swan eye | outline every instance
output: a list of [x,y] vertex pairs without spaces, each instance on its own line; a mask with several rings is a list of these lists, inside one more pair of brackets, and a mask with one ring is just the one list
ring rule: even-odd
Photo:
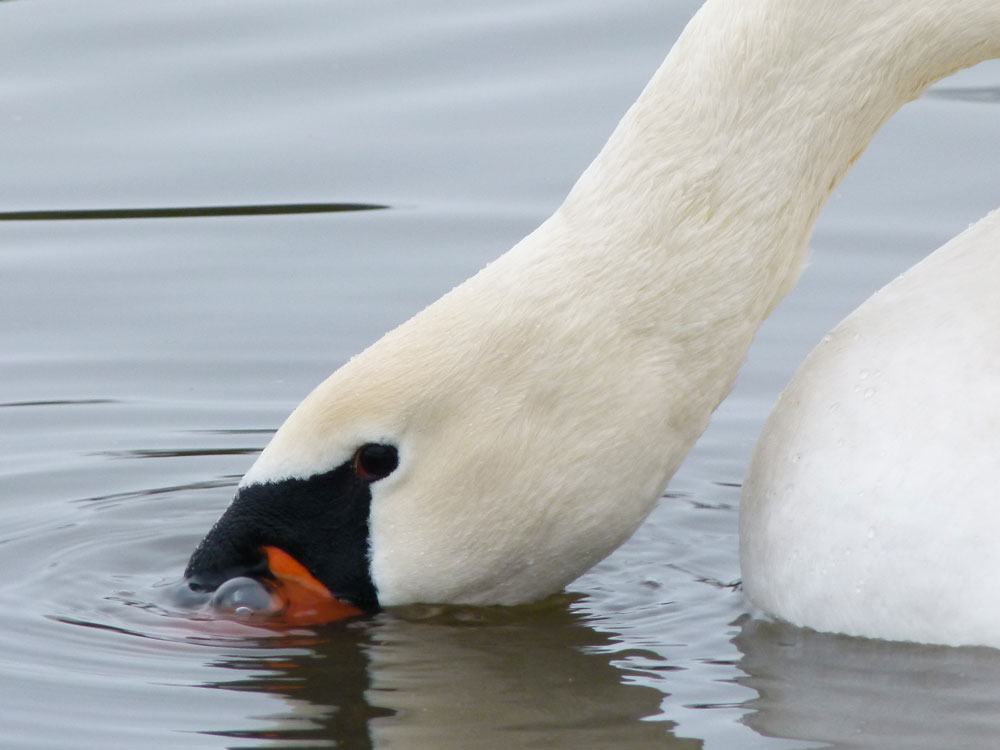
[[360,478],[367,481],[377,481],[387,476],[397,468],[399,462],[397,449],[391,445],[369,443],[359,447],[354,456],[353,464],[356,475]]

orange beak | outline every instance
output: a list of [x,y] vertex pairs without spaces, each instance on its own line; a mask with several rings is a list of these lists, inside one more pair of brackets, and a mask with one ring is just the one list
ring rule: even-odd
[[278,547],[267,546],[262,549],[266,556],[269,570],[274,580],[273,596],[278,598],[276,619],[291,625],[318,625],[361,614],[363,610],[337,599],[301,563]]

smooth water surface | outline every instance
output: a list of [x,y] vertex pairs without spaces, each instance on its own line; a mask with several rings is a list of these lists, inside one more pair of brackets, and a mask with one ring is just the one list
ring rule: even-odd
[[815,235],[813,261],[802,282],[760,333],[739,384],[647,523],[627,545],[552,601],[512,609],[412,608],[285,634],[234,622],[193,620],[172,608],[166,591],[262,446],[298,400],[340,363],[511,246],[552,211],[650,75],[699,3],[579,0],[391,2],[43,2],[0,2],[0,524],[0,743],[4,748],[553,747],[925,748],[990,747],[1000,732],[1000,651],[885,643],[824,635],[754,619],[738,588],[736,517],[739,486],[757,431],[786,379],[823,332],[874,290],[1000,202],[1000,173],[995,168],[1000,67],[985,65],[944,83],[892,120],[826,208]]

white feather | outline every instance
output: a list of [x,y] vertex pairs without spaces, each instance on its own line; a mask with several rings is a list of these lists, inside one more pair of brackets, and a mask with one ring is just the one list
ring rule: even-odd
[[741,555],[746,592],[764,609],[794,623],[822,630],[877,637],[951,644],[1000,645],[1000,596],[996,592],[996,575],[1000,568],[1000,345],[1000,215],[996,211],[878,292],[835,328],[809,356],[783,394],[761,436],[745,482],[741,507]]

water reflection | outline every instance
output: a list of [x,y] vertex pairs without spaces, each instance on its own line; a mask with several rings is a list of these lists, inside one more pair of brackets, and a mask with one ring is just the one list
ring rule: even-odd
[[754,689],[760,696],[744,705],[755,710],[743,720],[763,736],[823,742],[838,748],[906,749],[973,748],[994,747],[1000,730],[1000,652],[990,649],[956,648],[878,641],[819,633],[782,624],[749,621],[734,642],[744,655],[738,666],[748,675],[738,682]]
[[262,740],[260,745],[250,745],[240,742],[238,746],[267,748],[336,746],[347,748],[370,748],[368,722],[392,712],[369,704],[366,697],[369,686],[367,648],[371,640],[367,624],[353,623],[327,629],[323,638],[306,638],[285,640],[281,649],[268,648],[262,655],[222,657],[214,666],[245,673],[245,677],[210,683],[206,687],[282,696],[288,705],[288,712],[272,717],[273,725],[264,729],[252,730],[221,730],[208,733],[226,737]]
[[283,694],[291,709],[262,732],[219,733],[265,741],[259,747],[314,746],[333,740],[341,747],[360,748],[404,747],[412,749],[543,747],[606,748],[637,747],[701,748],[701,741],[674,737],[671,722],[642,720],[659,714],[663,693],[650,687],[628,684],[628,671],[617,666],[629,653],[604,653],[613,640],[589,627],[584,618],[571,612],[568,596],[536,606],[510,609],[410,608],[322,631],[323,637],[277,657],[227,659],[218,665],[255,674],[243,680],[219,682],[213,687]]

